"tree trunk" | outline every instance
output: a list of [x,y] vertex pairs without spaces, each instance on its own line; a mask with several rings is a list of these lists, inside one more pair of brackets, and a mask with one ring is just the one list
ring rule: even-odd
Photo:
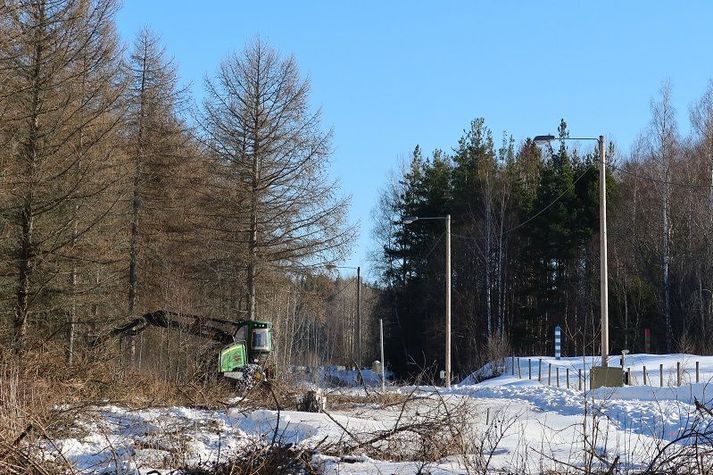
[[40,90],[42,86],[41,67],[43,60],[43,36],[45,28],[45,6],[40,2],[37,6],[37,21],[33,56],[31,106],[29,117],[29,132],[22,156],[24,160],[24,170],[27,187],[19,215],[19,221],[21,232],[18,265],[18,280],[16,294],[15,318],[13,328],[13,344],[15,352],[20,355],[24,352],[26,344],[28,309],[31,276],[34,266],[34,221],[33,208],[34,204],[39,142]]
[[[141,183],[142,163],[144,151],[144,122],[147,80],[148,45],[144,43],[144,53],[142,59],[138,117],[137,142],[134,159],[134,173],[132,203],[132,212],[130,246],[129,286],[128,299],[128,313],[130,317],[135,315],[137,303],[138,277],[138,260],[140,229],[141,195]],[[129,336],[129,357],[133,363],[136,355],[136,342],[134,336]]]

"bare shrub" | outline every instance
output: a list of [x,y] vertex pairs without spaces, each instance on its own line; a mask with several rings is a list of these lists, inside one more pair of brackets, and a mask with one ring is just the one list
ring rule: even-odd
[[[13,475],[67,473],[73,473],[70,464],[51,449],[51,441],[72,432],[75,420],[91,406],[110,403],[135,408],[155,406],[178,405],[203,408],[228,406],[236,391],[226,382],[211,383],[198,379],[179,383],[144,372],[127,370],[119,361],[118,352],[110,347],[96,351],[76,352],[74,363],[71,367],[65,364],[65,349],[62,344],[49,342],[32,342],[31,349],[20,359],[9,351],[0,351],[0,473]],[[51,451],[54,455],[51,461],[43,457]]]
[[504,412],[496,414],[484,424],[472,415],[482,413],[470,397],[444,396],[438,391],[425,391],[415,388],[408,394],[403,394],[391,404],[396,413],[396,419],[391,427],[385,430],[361,433],[352,432],[328,414],[331,419],[345,433],[341,441],[324,445],[321,452],[345,459],[356,454],[366,454],[372,458],[421,463],[421,474],[427,466],[449,457],[456,457],[469,473],[487,473],[497,448],[505,435],[515,423],[516,417],[507,417]]
[[502,374],[506,371],[506,365],[507,359],[512,353],[512,348],[508,339],[507,336],[500,334],[493,334],[488,337],[485,354],[486,361],[492,365],[492,376],[498,376]]
[[374,406],[383,409],[403,404],[410,396],[406,394],[398,392],[388,392],[382,393],[378,392],[374,392],[359,394],[349,393],[345,394],[338,391],[327,392],[328,406],[331,410],[348,410],[357,408],[365,405]]
[[257,445],[235,455],[230,461],[221,463],[202,464],[195,466],[182,468],[179,472],[185,475],[257,475],[292,474],[309,475],[318,473],[311,463],[312,451],[292,446],[277,444]]
[[692,354],[696,352],[696,342],[691,337],[688,332],[684,332],[676,341],[676,349],[678,353]]
[[713,410],[698,401],[694,400],[696,411],[687,415],[684,426],[678,432],[677,436],[669,441],[661,440],[652,449],[649,455],[649,460],[646,467],[641,473],[645,474],[676,473],[696,475],[710,474],[713,470]]

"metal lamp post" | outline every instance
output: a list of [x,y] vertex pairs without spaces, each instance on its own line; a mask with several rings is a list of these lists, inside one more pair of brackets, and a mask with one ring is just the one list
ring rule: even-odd
[[451,388],[451,248],[451,238],[450,225],[451,219],[450,214],[439,217],[407,217],[402,220],[403,224],[407,225],[419,220],[444,220],[446,230],[445,253],[445,329],[446,334],[445,345],[445,388]]
[[557,138],[552,135],[541,135],[534,138],[534,142],[550,142],[558,140],[587,141],[594,141],[598,142],[598,146],[600,159],[600,178],[599,182],[600,194],[600,290],[601,336],[601,367],[608,368],[609,344],[608,305],[608,272],[607,249],[607,230],[606,207],[606,163],[605,140],[604,134],[597,137],[563,137]]

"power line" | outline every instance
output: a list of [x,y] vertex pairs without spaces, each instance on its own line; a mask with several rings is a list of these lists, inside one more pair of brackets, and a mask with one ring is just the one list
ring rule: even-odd
[[558,196],[554,200],[524,221],[513,227],[507,230],[506,230],[504,234],[508,234],[524,226],[539,216],[546,211],[555,204],[567,193],[573,190],[575,185],[592,169],[588,167],[574,180],[570,186],[566,189]]
[[[524,221],[507,230],[502,234],[508,234],[528,224],[545,212],[563,198],[565,194],[573,190],[575,185],[592,169],[588,167],[574,180],[570,186],[566,189],[552,201],[532,215]],[[605,163],[607,167],[638,178],[661,184],[667,184],[695,189],[709,189],[713,186],[707,184],[705,185],[663,180],[629,171],[609,163]],[[475,240],[473,237],[454,233],[452,233],[453,236],[464,239]],[[435,248],[435,245],[428,254],[423,258],[428,258]],[[444,236],[442,234],[438,241]]]
[[708,184],[695,184],[683,182],[663,180],[644,174],[633,172],[620,167],[614,165],[610,163],[605,164],[607,167],[625,174],[641,179],[660,184],[665,184],[687,188],[696,189],[710,189],[712,185]]
[[438,245],[439,245],[445,234],[445,232],[442,232],[436,240],[434,244],[429,251],[423,258],[423,259],[427,259],[435,250]]
[[[443,231],[435,241],[433,245],[430,249],[425,255],[421,256],[421,255],[415,257],[417,257],[425,260],[429,258],[430,256],[435,250],[439,245],[441,241],[445,235],[445,231]],[[405,259],[405,256],[402,256],[403,259]]]
[[[573,190],[575,185],[592,169],[588,167],[572,182],[570,186],[566,189],[552,201],[526,220],[503,232],[503,234],[508,234],[526,225],[545,212],[555,204],[567,193]],[[456,233],[452,233],[452,236],[468,240],[477,240],[477,238]]]

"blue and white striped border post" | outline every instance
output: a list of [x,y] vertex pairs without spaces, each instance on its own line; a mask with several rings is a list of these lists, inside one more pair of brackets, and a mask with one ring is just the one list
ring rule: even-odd
[[555,357],[558,361],[561,357],[561,329],[559,325],[555,327]]

